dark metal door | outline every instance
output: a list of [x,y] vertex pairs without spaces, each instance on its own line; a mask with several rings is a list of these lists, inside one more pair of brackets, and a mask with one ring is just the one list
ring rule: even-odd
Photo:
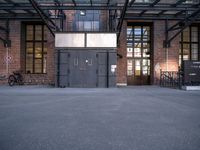
[[96,52],[88,51],[72,51],[70,52],[69,67],[69,86],[72,87],[96,87],[97,85],[97,63]]

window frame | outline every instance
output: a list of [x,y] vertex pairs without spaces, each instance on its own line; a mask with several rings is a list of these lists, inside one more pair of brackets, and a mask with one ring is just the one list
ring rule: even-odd
[[[77,10],[75,16],[75,31],[83,31],[81,32],[93,31],[97,32],[101,30],[100,23],[101,14],[100,16],[100,10],[85,10],[85,15],[83,16],[84,15],[80,15],[80,11],[82,10]],[[85,23],[89,23],[90,22],[91,27],[90,29],[86,29],[85,25],[87,24]],[[97,27],[95,24],[96,23],[98,22],[98,29],[94,28]],[[81,24],[83,25],[81,29],[80,27],[80,23]]]
[[[46,54],[44,50],[45,43],[47,46],[47,39],[44,39],[45,35],[45,24],[44,24],[40,22],[32,22],[34,23],[30,22],[32,23],[26,23],[25,26],[25,31],[24,35],[25,34],[24,38],[25,48],[25,74],[47,74],[47,68],[44,72],[44,67],[48,67],[46,62],[46,66],[44,66],[45,64],[44,65],[44,60],[45,56],[43,55],[47,55],[47,51]],[[31,43],[32,45],[33,50],[32,55],[32,66],[31,68],[32,72],[28,73],[27,66],[27,43]],[[41,36],[42,36],[41,40],[36,40],[36,30],[35,30],[37,25],[40,26],[42,26],[42,32]],[[41,45],[41,52],[42,50],[41,55],[42,55],[41,58],[37,58],[36,55],[35,51],[36,51],[35,47],[37,43],[40,43]],[[31,40],[27,39],[27,26],[32,26],[33,28],[33,32],[32,30],[33,34],[33,39]],[[36,67],[35,61],[38,60],[36,59],[41,60],[41,70],[40,72],[36,72],[35,65]]]
[[[183,52],[184,48],[183,46],[184,44],[188,44],[189,46],[189,59],[187,59],[192,61],[192,45],[195,45],[196,43],[197,47],[197,61],[199,61],[200,59],[200,28],[199,24],[194,24],[188,27],[189,31],[189,41],[184,41],[184,39],[183,32],[185,31],[181,32],[181,37],[179,43],[180,47],[179,54],[179,66],[181,67],[183,63],[184,59],[183,61],[183,55],[184,57]],[[197,28],[197,40],[196,42],[192,41],[192,28],[195,27]]]

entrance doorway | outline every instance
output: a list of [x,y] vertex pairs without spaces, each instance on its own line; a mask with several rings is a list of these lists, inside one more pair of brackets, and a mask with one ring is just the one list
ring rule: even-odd
[[70,53],[69,66],[70,73],[69,74],[69,86],[72,87],[96,87],[97,85],[97,57],[96,52],[84,51],[74,51]]
[[130,85],[146,85],[150,84],[151,64],[151,26],[143,25],[129,25],[128,23],[127,32],[127,84]]
[[116,73],[115,68],[112,67],[117,65],[116,64],[117,60],[116,50],[114,49],[59,49],[56,50],[57,60],[57,71],[56,82],[57,80],[56,86],[61,87],[85,87],[89,88],[98,87],[115,87],[116,85]]

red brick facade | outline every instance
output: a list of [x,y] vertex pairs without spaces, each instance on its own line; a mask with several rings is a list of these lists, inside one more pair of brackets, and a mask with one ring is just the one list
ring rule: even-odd
[[[163,48],[163,42],[165,39],[165,21],[155,21],[149,23],[153,23],[152,32],[153,30],[152,37],[153,35],[152,41],[153,39],[152,46],[152,50],[151,63],[151,84],[159,84],[160,73],[160,69],[165,70],[172,71],[176,71],[178,70],[179,52],[179,42],[180,38],[179,36],[172,41],[171,46],[169,49]],[[127,22],[139,22],[143,23],[147,21],[136,21],[132,20],[130,21],[124,21],[122,30],[120,38],[120,46],[118,49],[118,53],[124,57],[120,58],[122,59],[118,58],[117,67],[118,65],[117,72],[117,83],[120,85],[127,85],[127,70],[126,45],[126,36]],[[170,25],[174,24],[176,22],[170,22],[169,26]],[[167,59],[167,50],[168,52],[168,62]]]
[[[8,49],[9,58],[10,57],[11,58],[8,64],[8,74],[10,74],[14,71],[18,70],[22,70],[22,72],[25,72],[25,51],[22,47],[21,43],[23,42],[21,34],[22,34],[21,30],[21,26],[22,22],[18,21],[10,21],[10,27],[9,25],[10,32],[9,37],[10,35],[10,40],[12,41],[11,46],[10,48],[5,48],[3,42],[0,43],[0,58],[2,58],[0,61],[0,75],[3,76],[7,75],[6,62],[6,55]],[[54,39],[50,33],[48,33],[48,37],[47,41],[48,41],[47,66],[47,73],[45,74],[22,74],[24,75],[25,83],[28,84],[54,84],[55,72],[54,44]],[[0,83],[4,84],[7,83],[7,80],[0,80]],[[0,22],[4,25],[6,23]]]
[[[179,48],[179,37],[173,40],[169,49],[163,48],[163,41],[165,38],[165,21],[155,21],[150,23],[154,24],[152,29],[153,31],[153,54],[152,58],[151,84],[159,84],[160,69],[173,71],[178,70]],[[18,21],[10,21],[10,38],[12,42],[12,46],[8,49],[11,60],[9,63],[9,74],[15,70],[19,70],[25,71],[25,56],[24,51],[21,45],[22,42],[21,37],[21,26],[22,22]],[[55,84],[55,64],[54,43],[54,39],[50,33],[48,34],[48,38],[47,69],[47,74],[24,74],[26,83],[29,84]],[[117,83],[123,85],[127,85],[127,70],[126,47],[126,36],[127,22],[129,21],[124,21],[122,30],[120,38],[120,45],[117,50],[118,54],[122,55],[124,58],[118,58],[117,65]],[[3,45],[3,41],[0,44],[0,76],[6,75],[6,49]],[[69,31],[73,29],[74,10],[67,13],[67,22],[65,22],[65,28]],[[102,19],[105,23],[103,28],[107,31],[107,24],[108,20],[106,19],[107,13],[103,13],[102,15],[104,19]],[[8,82],[5,80],[0,80],[0,84]],[[6,23],[1,22],[2,27]],[[167,61],[167,50],[168,52],[168,64]],[[4,32],[0,34],[4,37]],[[171,25],[175,22],[170,22]],[[134,22],[133,20],[130,22]]]

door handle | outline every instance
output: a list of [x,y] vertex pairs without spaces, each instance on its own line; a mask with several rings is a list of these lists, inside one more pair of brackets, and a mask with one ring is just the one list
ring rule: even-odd
[[75,58],[74,61],[74,66],[78,66],[78,58]]

